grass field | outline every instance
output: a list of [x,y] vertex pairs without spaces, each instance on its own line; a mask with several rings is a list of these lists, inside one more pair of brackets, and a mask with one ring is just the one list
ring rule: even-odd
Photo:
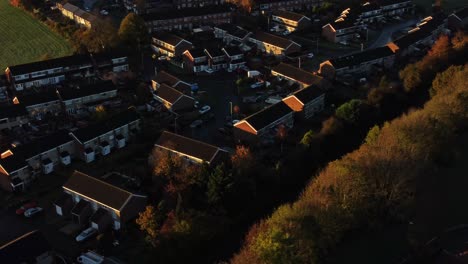
[[42,55],[47,54],[51,57],[58,57],[70,54],[72,53],[72,49],[65,39],[53,32],[45,25],[41,23],[25,12],[17,8],[11,6],[7,0],[0,0],[0,70],[2,71],[9,65],[15,65],[39,60]]

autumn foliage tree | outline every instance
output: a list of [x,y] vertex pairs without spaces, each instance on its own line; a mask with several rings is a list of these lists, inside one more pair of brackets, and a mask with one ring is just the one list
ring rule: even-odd
[[124,45],[131,48],[135,49],[144,43],[148,42],[148,30],[143,19],[139,16],[134,13],[129,13],[122,21],[119,28],[118,33],[119,38]]
[[158,225],[156,219],[157,219],[157,215],[156,209],[152,206],[151,205],[146,207],[145,211],[139,213],[139,217],[135,220],[140,229],[141,230],[145,232],[147,242],[153,245],[155,245],[157,237],[159,232]]

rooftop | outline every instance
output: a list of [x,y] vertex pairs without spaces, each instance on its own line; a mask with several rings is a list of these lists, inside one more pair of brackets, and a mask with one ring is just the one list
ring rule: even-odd
[[290,20],[298,22],[299,21],[304,18],[311,20],[304,15],[297,13],[281,10],[275,10],[273,13],[274,16],[276,16]]
[[169,44],[173,46],[177,46],[180,42],[184,41],[184,39],[176,35],[169,33],[165,32],[161,32],[153,35],[153,38]]
[[307,85],[314,85],[312,84],[318,85],[323,79],[322,77],[318,76],[306,71],[290,65],[285,63],[281,63],[278,65],[271,69],[273,71]]
[[231,13],[231,5],[217,5],[215,6],[209,6],[198,8],[191,8],[177,9],[156,13],[151,13],[141,14],[142,19],[147,22],[151,21],[171,19],[177,18],[188,17],[202,16],[211,14],[222,13]]
[[290,113],[294,111],[283,102],[279,102],[262,110],[257,112],[250,116],[244,119],[247,122],[256,130],[258,131],[264,128],[272,123]]
[[180,97],[184,95],[184,94],[168,85],[163,83],[163,84],[159,85],[161,86],[153,93],[162,99],[172,104],[174,104]]
[[291,95],[295,97],[304,104],[313,100],[323,94],[324,94],[324,91],[317,86],[316,85],[313,85],[309,86],[299,90]]
[[27,107],[36,105],[41,104],[48,103],[56,101],[58,102],[59,98],[58,97],[55,89],[48,89],[46,90],[42,90],[38,93],[21,96],[18,96],[19,103]]
[[[289,47],[291,45],[295,43],[295,42],[291,41],[291,40],[274,35],[265,32],[259,31],[257,31],[252,37],[257,40],[266,43],[285,49]],[[296,43],[298,46],[299,44]]]
[[75,88],[73,87],[65,87],[57,89],[58,92],[62,100],[69,100],[102,93],[117,90],[117,88],[113,83],[113,82],[109,80],[109,81],[100,82],[86,85],[83,85]]
[[28,114],[26,110],[24,105],[18,104],[14,105],[10,105],[2,106],[0,108],[0,119],[17,117],[20,116],[25,116]]
[[240,49],[239,47],[235,46],[233,47],[224,47],[223,50],[225,51],[226,55],[231,56],[242,55],[243,53]]
[[72,175],[64,185],[63,187],[74,192],[112,208],[116,210],[120,211],[125,204],[128,199],[132,196],[132,193],[120,188],[105,182],[101,180],[78,171],[75,171]]
[[12,75],[18,75],[40,71],[50,69],[74,66],[77,65],[92,65],[92,62],[89,56],[85,55],[72,55],[69,56],[52,59],[17,65],[11,66],[8,67]]
[[387,46],[371,49],[345,56],[336,58],[330,60],[335,69],[338,69],[354,65],[358,65],[364,62],[370,61],[394,55],[393,51]]
[[171,151],[177,152],[182,154],[200,159],[206,162],[211,162],[215,157],[219,151],[224,151],[217,147],[209,144],[186,137],[166,131],[163,131],[160,137],[155,145]]

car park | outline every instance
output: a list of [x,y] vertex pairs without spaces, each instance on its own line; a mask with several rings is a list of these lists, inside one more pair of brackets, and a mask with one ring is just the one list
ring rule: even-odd
[[43,208],[39,207],[28,208],[24,213],[24,216],[29,218],[32,217],[37,214],[43,211]]
[[206,105],[202,107],[199,111],[200,114],[204,114],[211,110],[211,107],[207,105]]
[[83,231],[77,236],[75,240],[78,242],[81,242],[86,240],[92,237],[98,233],[96,228],[90,227]]
[[29,209],[32,208],[36,207],[37,206],[37,202],[33,201],[31,201],[29,202],[24,204],[19,208],[16,210],[16,214],[19,215],[24,215],[24,212]]

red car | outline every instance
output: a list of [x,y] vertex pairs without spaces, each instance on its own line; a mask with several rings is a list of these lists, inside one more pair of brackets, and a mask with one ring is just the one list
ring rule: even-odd
[[21,207],[16,210],[16,214],[19,215],[24,215],[24,212],[28,209],[33,208],[37,206],[37,202],[33,201],[26,203],[21,206]]

